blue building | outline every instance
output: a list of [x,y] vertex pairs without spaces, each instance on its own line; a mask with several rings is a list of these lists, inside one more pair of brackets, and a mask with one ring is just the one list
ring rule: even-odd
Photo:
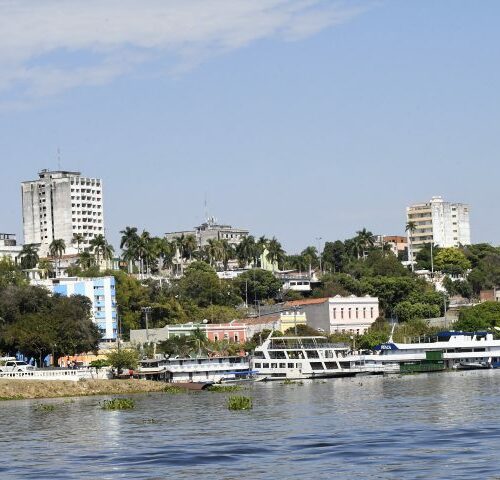
[[81,295],[88,297],[92,303],[92,318],[100,330],[104,341],[114,341],[117,337],[117,315],[115,285],[115,278],[112,276],[89,278],[80,278],[76,277],[60,278],[37,282],[46,286],[54,293],[64,296]]

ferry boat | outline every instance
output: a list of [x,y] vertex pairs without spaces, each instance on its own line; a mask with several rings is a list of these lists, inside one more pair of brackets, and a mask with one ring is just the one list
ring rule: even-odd
[[257,381],[278,380],[291,380],[334,377],[353,376],[359,374],[378,374],[398,372],[400,367],[394,364],[390,365],[383,365],[368,359],[353,357],[349,357],[349,345],[330,343],[326,337],[318,336],[296,337],[272,337],[272,332],[260,347],[256,348],[250,365],[255,374]]
[[450,369],[500,368],[500,340],[495,340],[492,333],[486,332],[475,332],[443,331],[434,336],[428,337],[420,337],[413,339],[408,343],[396,343],[392,341],[392,335],[390,341],[376,346],[373,354],[362,356],[364,360],[369,359],[373,362],[382,365],[398,363],[401,373],[428,372]]
[[238,356],[216,357],[167,357],[158,355],[153,358],[145,359],[140,361],[138,369],[134,372],[134,376],[145,379],[158,380],[174,383],[198,382],[215,383],[235,381],[249,378],[252,374],[249,363],[248,357]]

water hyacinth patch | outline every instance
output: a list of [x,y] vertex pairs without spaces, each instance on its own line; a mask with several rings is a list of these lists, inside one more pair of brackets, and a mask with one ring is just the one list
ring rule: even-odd
[[227,403],[227,408],[230,410],[249,410],[253,408],[253,403],[251,397],[241,396],[229,396]]
[[135,407],[135,403],[132,399],[120,398],[115,398],[111,400],[105,400],[102,405],[102,409],[107,410],[123,410],[132,409]]
[[214,392],[233,392],[241,390],[241,387],[236,385],[212,385],[206,389],[209,391]]

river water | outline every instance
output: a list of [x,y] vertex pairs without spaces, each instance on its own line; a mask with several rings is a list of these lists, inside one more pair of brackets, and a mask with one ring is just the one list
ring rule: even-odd
[[135,394],[136,408],[129,411],[103,411],[98,405],[105,397],[42,400],[42,404],[55,404],[54,411],[40,411],[35,408],[41,400],[0,402],[0,478],[67,479],[128,479],[193,478],[207,479],[356,478],[444,478],[500,478],[500,371],[470,371],[384,377],[365,377],[309,381],[302,384],[260,383],[247,386],[243,394],[253,397],[254,407],[251,411],[230,412],[226,408],[227,393],[203,392],[176,394]]

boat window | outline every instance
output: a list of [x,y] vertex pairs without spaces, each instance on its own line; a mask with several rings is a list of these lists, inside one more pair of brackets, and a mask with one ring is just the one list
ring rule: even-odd
[[284,359],[286,358],[285,353],[284,351],[270,351],[269,354],[270,358],[275,359]]
[[255,363],[255,368],[261,368],[261,363]]
[[257,358],[261,359],[265,357],[264,356],[263,352],[259,351],[255,351],[253,356],[255,357],[253,358]]
[[320,362],[311,362],[311,368],[314,370],[323,370],[324,368],[322,363]]
[[269,368],[269,363],[263,363],[262,366],[262,368]]
[[338,366],[336,362],[325,362],[325,367],[328,369],[338,369]]
[[277,368],[277,363],[271,363],[270,366],[271,364],[271,368]]
[[319,358],[319,356],[318,351],[314,350],[306,350],[307,358]]
[[324,355],[325,358],[335,358],[335,355],[333,351],[331,350],[325,350]]
[[281,368],[286,368],[286,363],[280,363],[279,366]]
[[288,368],[292,368],[293,370],[294,366],[294,363],[288,363]]
[[302,358],[302,353],[299,351],[287,351],[288,358],[291,359],[297,359]]

